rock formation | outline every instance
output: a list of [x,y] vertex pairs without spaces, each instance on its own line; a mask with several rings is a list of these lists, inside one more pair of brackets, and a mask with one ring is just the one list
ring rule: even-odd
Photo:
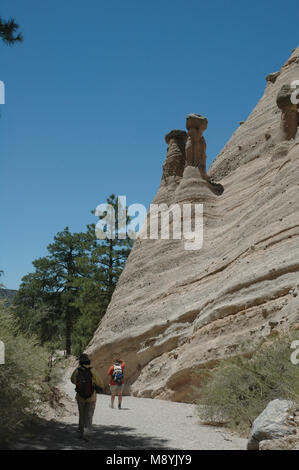
[[[169,147],[164,172],[158,192],[153,202],[170,204],[203,203],[203,221],[204,239],[202,249],[186,251],[184,240],[141,239],[137,240],[114,292],[108,309],[87,349],[99,371],[105,376],[112,357],[121,356],[127,363],[126,377],[128,393],[139,396],[184,401],[194,400],[206,368],[211,368],[224,358],[246,351],[251,351],[262,338],[273,335],[299,319],[298,273],[299,269],[299,132],[289,141],[280,132],[281,113],[276,103],[277,94],[283,85],[299,78],[299,46],[274,79],[267,81],[265,93],[244,124],[237,129],[211,166],[207,175],[224,184],[225,192],[218,198],[198,167],[186,165],[182,175],[183,139],[173,134],[168,139]],[[194,164],[194,155],[189,150],[187,145],[186,159]],[[171,153],[176,156],[172,162]]]
[[221,184],[217,184],[210,180],[207,173],[206,166],[207,155],[206,154],[206,143],[205,139],[202,135],[204,131],[207,127],[208,121],[204,116],[192,113],[188,115],[186,121],[186,127],[188,131],[188,135],[186,143],[186,166],[197,167],[202,178],[208,182],[211,190],[216,194],[220,195],[223,193],[224,189]]
[[254,421],[252,427],[248,440],[247,447],[248,450],[261,450],[285,448],[293,448],[299,444],[298,427],[298,405],[289,401],[280,399],[275,399],[268,403],[267,407],[263,411]]
[[208,176],[206,170],[206,141],[202,135],[207,126],[208,121],[205,117],[197,114],[188,114],[186,121],[186,127],[188,131],[188,136],[186,144],[186,165],[189,166],[197,167],[202,177],[207,180]]
[[186,132],[181,130],[173,130],[165,136],[165,140],[168,145],[166,160],[163,166],[163,178],[166,183],[169,176],[177,176],[182,177],[185,165],[185,159],[186,161],[185,152],[185,144],[187,137]]
[[298,105],[292,102],[291,98],[295,88],[291,88],[291,84],[284,84],[279,91],[277,97],[277,105],[281,110],[281,124],[282,138],[287,140],[294,139],[296,135],[298,126],[299,125],[298,118]]
[[207,127],[208,120],[203,116],[196,114],[188,114],[186,121],[186,127],[188,131],[188,135],[185,131],[175,129],[166,134],[165,140],[168,145],[166,160],[163,166],[163,173],[162,177],[166,185],[169,181],[169,177],[182,177],[185,167],[190,166],[198,169],[201,177],[207,182],[209,187],[215,194],[220,195],[223,193],[224,189],[222,185],[213,182],[208,176],[206,168],[206,162],[207,158],[206,151],[206,142],[202,134]]

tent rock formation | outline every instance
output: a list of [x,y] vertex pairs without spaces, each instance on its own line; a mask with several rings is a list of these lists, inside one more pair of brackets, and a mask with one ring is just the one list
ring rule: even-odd
[[[209,169],[208,175],[225,186],[225,191],[219,198],[213,191],[191,155],[184,147],[186,136],[183,131],[174,131],[168,135],[168,152],[159,189],[153,202],[164,203],[202,202],[204,207],[204,240],[202,248],[196,251],[185,251],[184,240],[157,240],[143,239],[136,242],[114,292],[108,309],[87,349],[99,371],[104,375],[113,357],[120,356],[127,362],[126,376],[128,393],[138,396],[184,401],[195,401],[205,368],[212,368],[224,358],[253,350],[261,339],[274,335],[293,324],[299,324],[299,291],[298,287],[299,255],[299,133],[289,140],[290,134],[281,133],[281,112],[276,103],[277,96],[283,85],[291,83],[299,77],[299,46],[274,78],[268,80],[264,94],[243,125],[238,127]],[[193,165],[182,164],[185,159]]]

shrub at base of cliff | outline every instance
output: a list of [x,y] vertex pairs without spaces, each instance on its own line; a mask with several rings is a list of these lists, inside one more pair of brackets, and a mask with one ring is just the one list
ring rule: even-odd
[[239,357],[227,360],[223,362],[213,370],[209,372],[204,384],[199,391],[198,412],[200,417],[204,422],[212,424],[221,423],[244,434],[248,433],[254,420],[265,408],[270,401],[277,398],[290,400],[298,402],[299,398],[299,365],[293,365],[290,359],[292,351],[290,347],[292,340],[299,339],[295,332],[277,337],[273,341],[265,343],[258,348],[251,357]]
[[40,398],[47,367],[47,354],[44,349],[38,346],[34,339],[26,337],[19,333],[15,322],[0,304],[0,338],[5,346],[5,364],[0,365],[0,444],[0,448],[6,446],[8,442],[12,440],[16,432],[37,409],[37,404]]

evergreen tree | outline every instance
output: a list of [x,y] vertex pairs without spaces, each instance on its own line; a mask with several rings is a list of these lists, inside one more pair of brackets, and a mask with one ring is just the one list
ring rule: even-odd
[[[87,231],[90,241],[90,250],[92,263],[95,268],[93,277],[85,280],[77,300],[76,304],[80,310],[81,314],[74,328],[74,341],[76,354],[82,352],[92,338],[95,331],[101,319],[105,314],[120,275],[124,267],[129,254],[133,245],[133,241],[127,237],[123,239],[119,238],[119,220],[121,216],[119,213],[119,207],[117,198],[113,194],[105,201],[114,209],[115,237],[113,238],[97,239],[95,233],[95,224],[91,224],[87,226]],[[125,223],[129,223],[130,219],[127,215]],[[121,211],[128,209],[122,207]],[[101,220],[105,215],[99,217]]]
[[88,255],[89,237],[86,233],[71,233],[67,226],[63,231],[58,233],[54,238],[54,242],[47,247],[49,255],[33,261],[35,272],[24,277],[19,291],[15,300],[15,314],[19,319],[22,329],[37,333],[42,342],[54,340],[64,329],[65,347],[67,355],[71,353],[71,347],[72,327],[79,315],[79,311],[76,305],[76,297],[80,289],[80,280],[90,276],[94,269]]
[[30,334],[35,334],[40,339],[41,343],[51,342],[53,338],[59,338],[62,342],[63,334],[63,321],[61,317],[61,303],[60,294],[53,289],[49,289],[48,276],[48,271],[41,269],[41,265],[49,264],[47,258],[42,258],[33,262],[33,265],[36,265],[36,271],[23,277],[19,290],[14,300],[14,314],[17,318],[21,330]]
[[[94,243],[93,250],[93,258],[97,264],[101,267],[104,273],[104,284],[106,287],[106,295],[108,303],[109,303],[114,290],[120,275],[124,267],[130,252],[133,246],[133,240],[128,237],[122,238],[120,236],[119,222],[121,215],[119,211],[124,211],[125,208],[119,206],[118,201],[113,193],[111,196],[107,198],[107,203],[113,208],[115,216],[114,219],[114,238],[108,237],[104,239],[99,239]],[[95,224],[88,225],[88,231],[91,235],[95,233]],[[130,221],[130,217],[126,214],[126,226]],[[105,218],[106,214],[99,216],[100,220]],[[109,228],[107,226],[106,230],[107,236],[108,234]]]
[[[95,224],[88,225],[86,232],[72,234],[67,227],[56,235],[53,242],[47,248],[49,254],[32,262],[36,271],[23,277],[20,288],[14,300],[14,313],[17,318],[22,331],[36,334],[42,343],[49,343],[56,346],[64,340],[67,356],[72,352],[78,355],[83,351],[91,339],[101,319],[105,313],[118,280],[134,242],[130,238],[119,239],[118,222],[120,217],[117,199],[112,195],[106,200],[115,210],[116,233],[114,239],[96,239]],[[129,223],[129,216],[125,221]]]
[[14,19],[4,20],[0,17],[0,37],[6,44],[11,45],[17,42],[21,42],[23,41],[23,37],[21,33],[16,33],[19,27],[19,26],[15,21]]

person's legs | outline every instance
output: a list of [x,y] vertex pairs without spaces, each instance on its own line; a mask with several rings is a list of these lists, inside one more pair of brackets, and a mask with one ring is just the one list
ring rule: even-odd
[[110,385],[111,396],[111,400],[110,407],[113,408],[114,408],[114,403],[115,397],[117,392],[116,387],[115,385]]
[[118,389],[118,408],[121,409],[122,399],[122,394],[124,386],[123,383]]
[[119,410],[121,408],[122,398],[122,393],[121,390],[118,394],[118,406]]
[[84,432],[85,418],[85,403],[83,402],[77,401],[79,414],[79,431],[81,436],[83,436]]
[[96,401],[85,404],[86,405],[85,422],[85,426],[88,430],[92,430],[92,422],[96,404]]
[[112,393],[111,398],[111,408],[114,408],[114,402],[116,394],[117,393]]

